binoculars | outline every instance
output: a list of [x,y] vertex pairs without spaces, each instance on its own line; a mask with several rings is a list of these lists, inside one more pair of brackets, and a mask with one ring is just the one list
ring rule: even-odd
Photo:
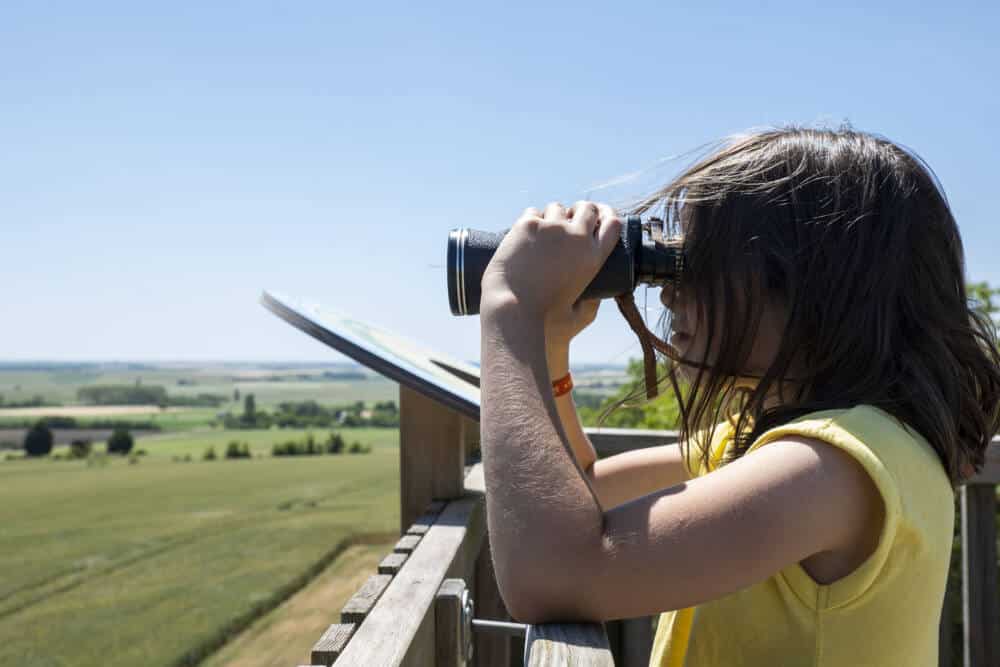
[[[604,264],[591,282],[583,291],[581,299],[607,299],[630,293],[641,283],[661,286],[677,281],[684,269],[684,258],[681,239],[677,237],[667,238],[663,236],[663,220],[651,217],[645,224],[638,215],[629,215],[621,229],[621,237]],[[449,232],[447,251],[447,278],[450,309],[453,315],[477,315],[480,309],[482,276],[494,253],[509,229],[494,233],[460,227]]]

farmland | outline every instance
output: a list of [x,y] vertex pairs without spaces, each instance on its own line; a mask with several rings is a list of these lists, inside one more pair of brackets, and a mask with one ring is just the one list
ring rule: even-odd
[[[83,461],[18,461],[0,465],[0,665],[116,664],[191,665],[221,646],[226,638],[328,566],[342,550],[355,541],[387,543],[398,530],[398,434],[392,429],[360,429],[349,437],[374,446],[371,454],[201,462],[204,447],[223,443],[226,433],[160,435],[136,444],[150,453],[134,465],[117,457],[105,466],[89,466]],[[241,433],[256,454],[268,449],[267,433]],[[174,456],[192,454],[192,463],[175,463]]]
[[[340,428],[344,441],[371,446],[371,453],[272,458],[272,446],[291,440],[325,439],[331,429],[223,429],[219,415],[240,414],[250,393],[261,410],[289,401],[312,400],[327,405],[397,399],[397,385],[349,365],[215,365],[82,364],[0,368],[0,442],[10,450],[0,461],[0,665],[197,664],[212,656],[215,662],[243,663],[239,644],[218,652],[235,634],[280,629],[292,652],[323,619],[316,611],[304,612],[297,589],[344,597],[349,583],[368,572],[357,571],[390,545],[398,533],[398,430],[393,428]],[[219,408],[142,405],[87,405],[81,403],[81,387],[103,386],[163,386],[172,398],[216,393],[228,399]],[[18,448],[28,424],[42,417],[71,418],[77,428],[54,428],[55,447],[47,458],[25,459]],[[134,429],[136,458],[102,455],[110,423],[149,423],[155,430]],[[96,454],[85,460],[62,460],[72,438],[92,439]],[[247,446],[250,459],[228,460],[221,455],[233,440]],[[300,645],[298,654],[286,653],[289,665],[305,658]],[[204,460],[210,450],[220,458]]]
[[353,365],[340,364],[284,365],[232,364],[179,364],[144,364],[0,365],[0,419],[4,414],[5,406],[22,404],[38,397],[47,404],[63,406],[79,404],[78,394],[79,388],[97,385],[131,385],[164,386],[171,396],[190,397],[199,394],[215,394],[232,397],[236,391],[255,394],[258,405],[268,407],[283,401],[312,400],[335,404],[361,400],[367,402],[396,398],[396,384]]
[[[350,404],[376,408],[379,401],[398,401],[398,385],[352,365],[212,364],[148,364],[0,365],[0,514],[0,665],[227,665],[300,664],[308,659],[307,649],[399,535],[399,429],[367,427],[277,428],[245,419],[250,394],[258,412],[277,415],[282,404],[310,401],[326,409]],[[95,388],[156,388],[171,401],[202,395],[224,397],[218,406],[87,404]],[[347,448],[357,442],[371,453],[272,457],[273,447],[290,441],[323,443],[336,430]],[[55,447],[43,458],[26,458],[21,447],[28,428],[41,418],[50,419]],[[111,428],[126,423],[136,440],[130,457],[104,455]],[[81,439],[92,440],[92,454],[72,459],[68,442]],[[247,458],[225,459],[230,443],[238,443]],[[598,389],[608,388],[602,370],[591,378]]]

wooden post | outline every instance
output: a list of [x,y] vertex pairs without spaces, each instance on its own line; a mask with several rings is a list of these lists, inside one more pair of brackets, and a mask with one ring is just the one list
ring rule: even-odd
[[465,667],[465,631],[462,613],[462,596],[466,589],[465,582],[461,579],[445,579],[438,591],[435,601],[436,649],[435,666],[440,667]]
[[[510,619],[498,589],[487,535],[482,544],[476,564],[474,595],[476,618],[505,621]],[[477,667],[509,667],[511,659],[511,642],[508,636],[479,632],[474,634],[473,664]]]
[[480,447],[481,439],[479,422],[463,415],[460,416],[461,424],[463,447],[466,460],[471,456],[480,452]]
[[992,484],[967,484],[961,488],[962,522],[964,652],[964,667],[991,667],[1000,664],[1000,602],[997,598],[996,497],[996,486]]
[[344,650],[349,640],[358,626],[352,624],[334,624],[327,629],[311,650],[311,665],[322,665],[329,667],[339,656]]
[[414,390],[400,384],[400,458],[401,534],[407,530],[432,499],[451,499],[460,497],[463,493],[464,463],[464,447],[460,414]]

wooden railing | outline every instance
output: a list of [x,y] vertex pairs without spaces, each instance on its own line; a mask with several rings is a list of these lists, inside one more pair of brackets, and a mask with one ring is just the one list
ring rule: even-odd
[[[481,465],[464,466],[465,456],[478,439],[478,423],[400,385],[401,538],[372,575],[344,607],[339,618],[313,646],[310,664],[360,667],[416,665],[502,667],[520,666],[525,640],[507,614],[498,591],[489,551]],[[962,595],[964,666],[970,667],[1000,666],[1000,597],[998,593],[996,531],[996,486],[1000,481],[1000,443],[993,442],[985,469],[961,489],[962,591],[948,590],[945,613],[952,595]],[[530,627],[527,638],[529,667],[565,665],[636,667],[648,665],[653,634],[653,616],[598,624],[549,624]],[[615,429],[585,429],[600,456],[677,441],[673,432]],[[950,667],[952,617],[943,612],[940,638],[942,667]]]

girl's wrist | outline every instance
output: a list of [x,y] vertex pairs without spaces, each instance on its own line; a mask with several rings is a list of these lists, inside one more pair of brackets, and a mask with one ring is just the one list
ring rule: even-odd
[[546,344],[546,354],[548,370],[551,381],[554,381],[566,375],[569,371],[569,345],[559,344],[550,345]]

